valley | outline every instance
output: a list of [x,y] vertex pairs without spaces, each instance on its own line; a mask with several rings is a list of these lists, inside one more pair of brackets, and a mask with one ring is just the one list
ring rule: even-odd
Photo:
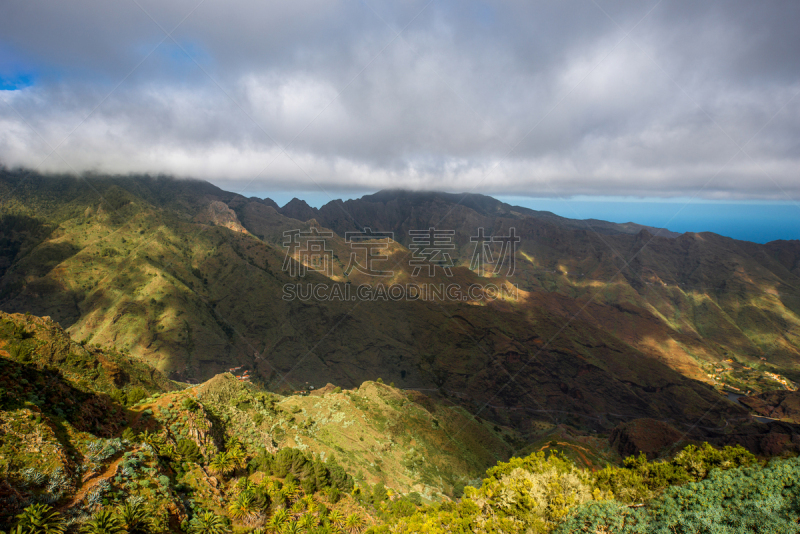
[[[390,505],[417,507],[457,501],[481,485],[486,470],[514,457],[558,457],[591,474],[641,452],[649,459],[669,458],[688,445],[743,448],[762,458],[798,453],[800,445],[794,398],[800,374],[800,242],[746,243],[711,234],[676,234],[657,228],[567,219],[503,204],[488,197],[388,191],[315,210],[296,200],[281,208],[268,199],[245,198],[204,183],[162,177],[48,176],[3,170],[0,179],[0,307],[5,331],[0,350],[6,373],[2,470],[8,479],[5,497],[18,508],[38,494],[81,523],[84,511],[131,493],[158,496],[152,506],[166,530],[172,522],[199,516],[188,504],[225,513],[243,483],[245,464],[212,472],[213,461],[242,453],[264,499],[273,499],[288,473],[270,466],[289,450],[322,474],[316,489],[307,483],[306,516],[321,506],[359,517],[361,529],[391,520]],[[24,490],[17,480],[34,467],[50,478],[64,477],[62,491]],[[152,481],[129,483],[125,470],[135,456]],[[323,481],[333,473],[346,473],[334,503]],[[439,257],[418,244],[441,228]],[[305,256],[295,237],[317,238],[316,256]],[[512,236],[505,241],[482,243],[476,236]],[[444,288],[408,296],[409,288]],[[35,460],[41,453],[53,460],[42,468]],[[366,499],[363,492],[395,495]]]

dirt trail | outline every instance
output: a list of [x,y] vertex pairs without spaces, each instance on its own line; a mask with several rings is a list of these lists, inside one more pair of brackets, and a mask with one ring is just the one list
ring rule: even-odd
[[72,507],[81,502],[91,489],[104,480],[115,476],[119,465],[124,458],[121,456],[115,460],[101,473],[92,477],[84,482],[73,498],[68,503],[61,507],[61,511]]

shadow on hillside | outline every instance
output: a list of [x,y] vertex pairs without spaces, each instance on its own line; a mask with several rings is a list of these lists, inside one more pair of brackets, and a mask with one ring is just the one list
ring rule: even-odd
[[[5,412],[25,408],[46,416],[43,420],[52,430],[61,444],[68,452],[77,456],[81,456],[69,440],[70,432],[64,423],[67,423],[77,431],[89,433],[98,437],[109,438],[120,436],[130,418],[131,411],[114,401],[107,395],[103,393],[98,394],[77,388],[63,377],[60,371],[50,368],[41,369],[34,365],[22,363],[0,356],[0,386],[2,390],[0,405]],[[158,423],[153,419],[157,428]]]

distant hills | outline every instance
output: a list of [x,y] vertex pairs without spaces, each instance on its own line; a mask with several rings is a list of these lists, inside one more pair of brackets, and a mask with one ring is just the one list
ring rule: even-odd
[[[486,196],[387,191],[315,209],[296,199],[281,208],[269,199],[247,198],[203,182],[146,176],[46,176],[24,171],[0,171],[0,310],[51,317],[76,339],[116,348],[146,361],[174,380],[198,383],[234,366],[248,367],[255,382],[279,392],[329,382],[349,388],[379,377],[402,388],[423,390],[527,436],[539,425],[565,424],[603,432],[636,418],[652,418],[694,436],[733,441],[731,425],[750,425],[747,409],[722,397],[718,391],[760,392],[782,387],[770,377],[773,373],[790,384],[800,380],[800,241],[780,241],[760,245],[706,233],[681,235],[639,225],[565,219],[552,214],[510,206]],[[453,232],[448,251],[453,276],[446,275],[440,260],[427,283],[454,284],[465,291],[473,285],[517,288],[515,296],[491,301],[440,299],[352,301],[283,298],[285,284],[365,285],[418,283],[408,262],[417,252],[409,231],[434,228]],[[302,257],[286,258],[286,231],[308,231],[329,232],[330,271],[294,276],[283,268]],[[352,269],[347,233],[368,229],[394,234],[381,251],[392,277],[377,279]],[[473,267],[478,228],[488,236],[518,235],[513,273]]]
[[512,206],[485,195],[469,193],[458,194],[435,192],[419,192],[398,189],[382,191],[356,199],[344,201],[334,200],[317,209],[311,207],[302,200],[295,198],[281,208],[269,199],[264,201],[284,216],[303,221],[315,219],[324,227],[333,229],[342,236],[343,232],[360,230],[366,227],[378,227],[386,231],[394,231],[399,235],[414,221],[414,217],[423,217],[430,213],[443,217],[453,211],[476,214],[487,222],[499,218],[520,220],[530,218],[548,222],[563,228],[592,230],[604,235],[635,234],[645,229],[652,234],[667,237],[677,237],[681,234],[667,230],[631,223],[620,224],[592,219],[582,220],[564,218],[550,212],[533,210],[518,206]]

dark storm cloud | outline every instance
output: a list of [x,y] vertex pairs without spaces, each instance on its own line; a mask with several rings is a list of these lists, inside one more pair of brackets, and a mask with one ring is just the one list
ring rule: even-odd
[[585,194],[663,196],[699,195],[710,198],[799,198],[800,87],[800,4],[793,2],[492,2],[222,2],[216,1],[26,2],[19,0],[0,6],[0,77],[33,76],[33,86],[0,93],[0,161],[49,170],[153,171],[254,184],[251,189],[317,187],[329,190],[397,186],[537,195]]

